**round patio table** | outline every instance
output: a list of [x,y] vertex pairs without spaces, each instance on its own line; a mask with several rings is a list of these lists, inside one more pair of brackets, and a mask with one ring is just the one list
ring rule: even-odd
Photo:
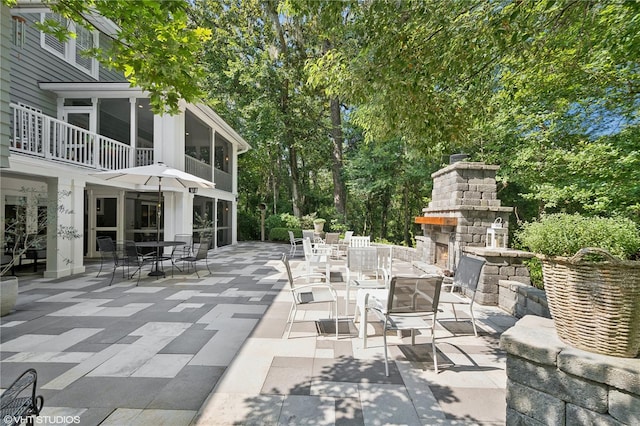
[[159,269],[159,264],[161,257],[160,250],[166,247],[171,247],[184,245],[187,243],[183,241],[147,241],[143,242],[135,242],[136,247],[151,248],[155,248],[156,252],[155,267],[149,272],[148,276],[160,276],[164,277],[166,275],[165,272]]

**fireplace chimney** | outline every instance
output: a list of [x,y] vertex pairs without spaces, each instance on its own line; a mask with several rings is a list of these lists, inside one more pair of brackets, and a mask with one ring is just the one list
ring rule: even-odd
[[455,154],[450,156],[451,164],[432,174],[433,181],[432,200],[423,211],[423,216],[416,218],[416,223],[422,224],[425,262],[454,270],[464,246],[484,247],[487,229],[500,217],[504,226],[508,228],[508,220],[513,208],[501,206],[501,202],[497,197],[495,174],[500,167],[479,162],[467,162],[467,154]]

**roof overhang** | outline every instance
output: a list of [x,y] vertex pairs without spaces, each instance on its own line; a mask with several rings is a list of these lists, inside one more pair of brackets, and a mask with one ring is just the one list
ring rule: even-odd
[[139,88],[133,87],[127,82],[115,82],[111,83],[99,82],[40,82],[38,84],[40,89],[51,91],[60,97],[69,98],[87,98],[91,97],[110,98],[121,98],[136,97],[147,98],[149,94]]

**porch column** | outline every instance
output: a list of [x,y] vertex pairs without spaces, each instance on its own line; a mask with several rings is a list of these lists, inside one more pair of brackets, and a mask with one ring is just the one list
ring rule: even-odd
[[185,140],[185,116],[184,107],[181,106],[179,114],[173,115],[154,115],[154,163],[163,162],[168,166],[183,170],[185,166],[184,152]]
[[137,155],[136,151],[137,147],[137,130],[138,126],[137,113],[136,103],[137,99],[133,97],[129,98],[130,106],[130,146],[131,146],[129,162],[129,167],[133,167],[137,166],[136,159],[137,159]]
[[193,206],[194,194],[187,192],[167,192],[168,196],[165,196],[165,240],[172,240],[176,234],[189,234],[193,232]]
[[84,190],[86,184],[85,180],[79,180],[67,178],[52,178],[47,181],[48,201],[48,208],[56,208],[56,206],[63,206],[63,211],[51,216],[47,226],[47,265],[44,274],[44,278],[56,278],[84,272],[85,268],[83,261],[83,238],[63,238],[57,235],[59,229],[71,229],[82,235],[83,229]]

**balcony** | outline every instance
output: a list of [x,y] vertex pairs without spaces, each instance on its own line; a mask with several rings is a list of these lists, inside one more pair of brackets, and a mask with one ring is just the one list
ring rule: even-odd
[[[101,170],[116,170],[130,167],[154,164],[154,148],[138,148],[132,153],[133,148],[126,144],[86,130],[46,115],[28,106],[10,103],[12,116],[10,144],[10,152],[42,158],[76,166]],[[232,191],[232,179],[231,174],[215,169],[211,165],[185,154],[185,171],[206,180],[216,182],[216,188],[226,191]],[[131,164],[134,158],[136,164]]]

